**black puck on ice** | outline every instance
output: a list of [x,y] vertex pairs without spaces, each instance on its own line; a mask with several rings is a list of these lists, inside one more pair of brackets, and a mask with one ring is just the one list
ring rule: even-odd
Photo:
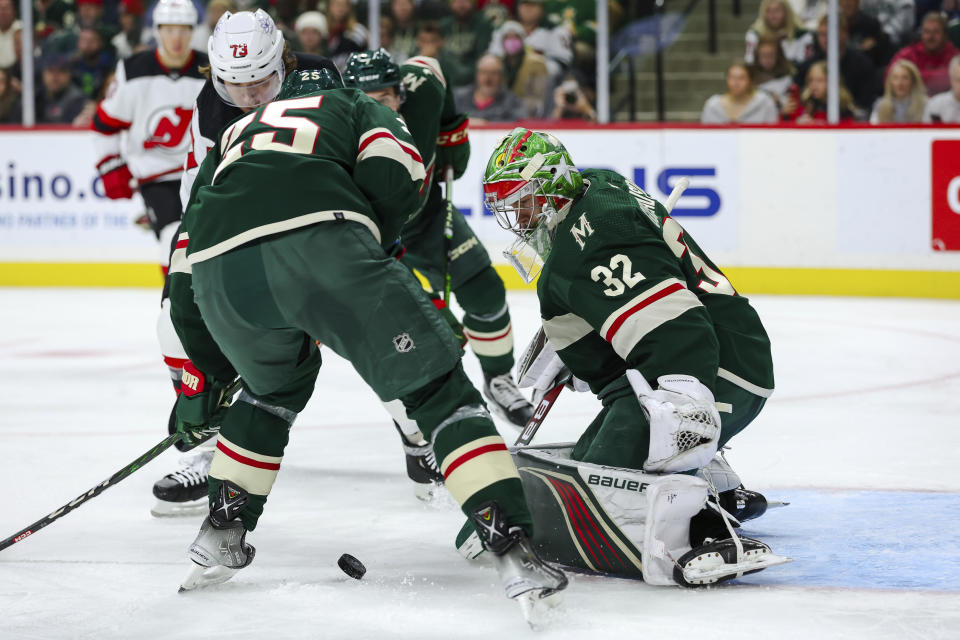
[[349,576],[357,580],[359,580],[365,575],[366,569],[362,562],[353,556],[348,554],[342,554],[338,561],[338,565],[341,570]]

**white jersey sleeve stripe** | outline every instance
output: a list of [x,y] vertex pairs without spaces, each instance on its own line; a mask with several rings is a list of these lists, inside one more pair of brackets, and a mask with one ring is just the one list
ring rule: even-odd
[[543,327],[547,336],[557,351],[567,348],[593,331],[592,326],[585,320],[571,313],[562,315],[543,321]]
[[601,333],[612,346],[617,354],[626,359],[633,348],[648,334],[660,326],[691,309],[702,306],[698,298],[677,279],[671,278],[660,283],[636,297],[610,315],[601,327]]
[[424,180],[427,175],[421,157],[415,148],[399,140],[388,130],[384,128],[377,128],[369,131],[361,137],[359,147],[357,159],[358,163],[373,157],[382,157],[391,159],[402,165],[408,172],[413,181]]
[[429,70],[440,81],[444,88],[446,88],[446,81],[438,61],[434,58],[426,56],[416,56],[409,59],[403,64],[408,64],[423,67]]

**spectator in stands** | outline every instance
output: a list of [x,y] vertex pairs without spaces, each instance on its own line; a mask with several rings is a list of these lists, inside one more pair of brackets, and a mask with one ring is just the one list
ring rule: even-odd
[[207,47],[208,39],[220,18],[226,11],[236,11],[230,0],[210,0],[206,7],[206,12],[202,21],[194,28],[191,43],[191,48],[203,52],[207,52]]
[[919,71],[915,65],[907,60],[899,60],[892,65],[886,79],[884,95],[877,100],[870,117],[870,124],[899,123],[916,123],[921,122],[927,102],[926,91]]
[[[795,91],[791,91],[781,110],[781,114],[784,120],[800,124],[827,124],[827,96],[828,90],[826,61],[821,60],[812,64],[807,71],[804,90],[797,96]],[[851,94],[841,81],[839,88],[839,122],[848,123],[854,121],[855,107]]]
[[595,110],[576,80],[570,76],[555,89],[553,97],[554,105],[551,118],[559,120],[584,120],[595,123],[597,118]]
[[890,39],[891,46],[894,50],[906,44],[911,40],[915,23],[915,5],[914,0],[861,0],[861,11],[877,19]]
[[950,84],[948,68],[951,59],[960,53],[948,40],[946,34],[946,20],[938,13],[928,13],[923,19],[921,27],[921,38],[919,42],[905,47],[895,54],[892,62],[903,59],[913,62],[919,69],[929,96],[949,88]]
[[749,67],[751,76],[758,89],[769,94],[779,109],[790,87],[793,83],[793,77],[796,71],[794,66],[785,56],[779,40],[774,38],[761,38],[757,44],[755,55],[755,62]]
[[318,11],[308,11],[299,15],[295,22],[295,30],[300,43],[299,51],[309,54],[323,55],[326,47],[325,42],[328,35],[326,17]]
[[110,40],[118,58],[124,59],[135,53],[148,48],[144,40],[143,20],[144,8],[141,0],[123,0],[120,4],[120,10],[119,19],[122,30]]
[[14,66],[18,60],[14,43],[15,33],[21,30],[22,26],[20,21],[17,18],[16,10],[14,6],[13,0],[0,0],[0,69],[7,69]]
[[380,43],[381,47],[389,51],[392,49],[394,40],[394,24],[392,18],[387,15],[381,15],[379,25]]
[[77,50],[71,69],[74,82],[90,100],[99,100],[102,96],[102,92],[107,78],[114,70],[116,61],[111,51],[106,48],[103,35],[99,29],[92,27],[80,27],[77,42]]
[[34,32],[36,41],[40,42],[55,31],[62,28],[74,20],[74,16],[71,5],[61,0],[34,0],[33,5]]
[[[520,24],[523,32],[523,39],[525,44],[544,57],[551,77],[556,79],[569,68],[573,60],[573,50],[570,30],[562,25],[549,28],[543,25],[545,14],[543,0],[517,0],[517,21],[509,24]],[[495,55],[503,56],[505,52],[499,49],[498,42],[503,41],[497,37],[509,23],[505,23],[494,33],[489,52]]]
[[[845,18],[840,14],[838,22],[838,46],[840,58],[839,63],[840,74],[843,82],[849,89],[857,106],[864,116],[869,112],[881,91],[881,84],[878,71],[866,55],[848,45],[849,34]],[[828,25],[826,15],[817,26],[816,39],[811,54],[805,62],[799,65],[795,79],[797,85],[803,84],[807,77],[807,72],[813,64],[826,59]]]
[[449,67],[445,70],[448,80],[452,86],[457,87],[469,84],[472,80],[477,61],[490,45],[493,28],[488,19],[475,8],[475,0],[450,0],[451,15],[440,22],[445,36],[445,47],[450,59]]
[[849,35],[848,46],[864,53],[871,61],[876,68],[882,68],[886,66],[893,53],[888,36],[877,19],[863,12],[860,8],[860,0],[839,0],[839,8],[847,23]]
[[795,16],[791,7],[785,0],[762,0],[756,20],[748,30],[745,37],[746,42],[745,61],[749,64],[755,62],[755,52],[757,44],[761,38],[780,40],[785,57],[792,62],[799,63],[805,59],[812,44],[812,39],[802,27]]
[[478,124],[491,121],[498,122],[513,121],[527,116],[523,103],[506,85],[504,67],[500,58],[491,54],[487,54],[478,59],[474,85],[459,88],[454,93],[456,109],[469,115],[472,122]]
[[505,22],[511,18],[515,12],[515,4],[514,0],[478,0],[477,7],[486,20],[489,21],[493,29],[499,28]]
[[758,91],[752,79],[748,65],[742,62],[735,62],[726,71],[726,93],[713,95],[705,102],[700,121],[704,124],[728,124],[732,123],[775,124],[778,120],[778,109],[773,99],[765,91]]
[[827,14],[827,4],[826,0],[789,0],[794,14],[799,24],[805,29],[811,31],[815,29],[820,19]]
[[495,32],[490,52],[501,51],[496,55],[502,59],[505,76],[505,84],[523,101],[528,117],[538,118],[544,115],[548,87],[552,85],[546,59],[524,42],[525,30],[518,22],[508,21]]
[[338,67],[342,67],[350,53],[366,50],[369,37],[366,27],[357,20],[350,0],[329,0],[326,13],[326,17],[328,33],[327,48],[327,55],[336,63]]
[[927,123],[960,123],[960,56],[956,56],[950,61],[949,72],[950,90],[933,96],[927,103],[922,120]]
[[400,64],[416,53],[416,38],[420,22],[418,18],[413,0],[390,0],[390,15],[394,23],[393,42],[389,51],[396,62]]
[[0,69],[0,124],[20,124],[21,99],[21,93],[18,81],[5,69]]
[[38,123],[71,123],[82,111],[88,99],[84,92],[71,82],[70,60],[67,56],[58,54],[42,59],[40,65],[42,72],[42,82],[37,93],[35,105],[36,119]]
[[102,21],[103,11],[103,0],[76,0],[76,26],[81,28],[84,27],[95,27],[100,25]]

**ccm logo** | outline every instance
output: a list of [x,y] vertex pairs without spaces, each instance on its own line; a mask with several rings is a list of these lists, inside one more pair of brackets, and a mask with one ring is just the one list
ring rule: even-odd
[[22,534],[14,538],[13,541],[15,543],[20,541],[29,536],[34,532],[31,531],[27,531]]
[[194,391],[197,391],[199,386],[200,381],[199,377],[186,371],[183,371],[181,382],[188,387]]

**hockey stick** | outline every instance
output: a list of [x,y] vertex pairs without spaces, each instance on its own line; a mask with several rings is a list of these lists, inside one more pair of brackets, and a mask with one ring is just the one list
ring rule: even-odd
[[[545,394],[538,405],[533,415],[524,427],[514,446],[525,446],[530,443],[548,413],[563,389],[573,378],[572,374],[567,370],[565,375],[561,376]],[[676,183],[664,205],[668,213],[672,211],[682,194],[689,185],[688,177],[683,177]],[[645,379],[642,384],[646,384]]]
[[[62,517],[121,481],[158,456],[183,437],[179,432],[168,436],[138,458],[121,469],[105,480],[48,515],[0,542],[0,551],[5,549],[23,540]],[[219,431],[219,426],[213,426],[193,430],[196,435],[203,436],[213,435]],[[224,391],[224,398],[229,398],[239,389],[240,383],[239,379]]]
[[445,304],[449,306],[451,287],[451,279],[449,269],[451,260],[453,233],[453,213],[452,192],[454,177],[454,170],[452,166],[447,166],[445,170],[445,186],[446,214],[444,228],[444,242],[445,254],[444,277],[444,290],[443,299]]

